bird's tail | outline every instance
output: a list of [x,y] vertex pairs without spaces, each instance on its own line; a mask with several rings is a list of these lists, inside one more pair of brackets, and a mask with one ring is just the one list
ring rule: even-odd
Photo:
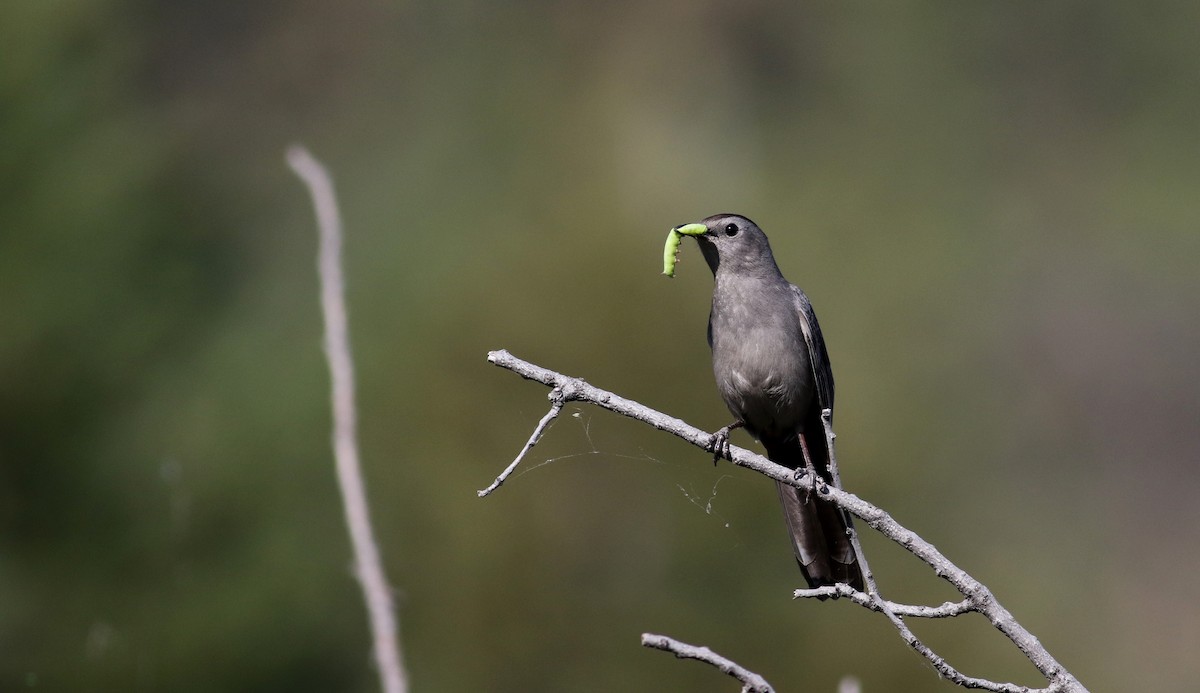
[[[791,536],[795,555],[801,570],[810,587],[845,583],[859,590],[864,590],[863,576],[847,532],[849,517],[834,504],[818,497],[816,493],[808,493],[786,484],[776,482],[787,527]],[[772,444],[764,440],[770,460],[793,469],[805,468],[804,456],[798,438]],[[805,438],[814,467],[827,483],[832,483],[828,469],[828,452],[824,441],[812,438]]]

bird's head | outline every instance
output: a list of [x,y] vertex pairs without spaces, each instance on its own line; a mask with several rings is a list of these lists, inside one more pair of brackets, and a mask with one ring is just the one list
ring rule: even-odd
[[701,222],[676,226],[674,232],[684,236],[691,236],[695,238],[707,263],[715,276],[718,271],[741,274],[779,273],[768,240],[764,232],[751,220],[741,215],[724,213],[707,217]]

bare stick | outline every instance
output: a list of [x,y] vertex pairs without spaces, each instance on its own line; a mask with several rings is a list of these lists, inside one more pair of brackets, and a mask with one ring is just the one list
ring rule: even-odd
[[955,602],[948,601],[938,606],[915,605],[884,601],[882,605],[868,593],[857,590],[843,583],[828,585],[815,588],[799,589],[794,591],[794,598],[836,599],[845,598],[856,604],[873,611],[882,612],[884,605],[898,616],[909,616],[919,618],[950,618],[974,611],[973,607],[966,599]]
[[706,662],[743,683],[742,693],[774,693],[774,690],[763,677],[714,652],[709,648],[690,645],[663,635],[644,633],[641,640],[643,646],[671,652],[678,658],[688,658]]
[[325,327],[325,349],[332,381],[333,441],[337,475],[354,554],[355,572],[362,588],[371,624],[374,653],[383,692],[388,693],[404,693],[407,689],[407,679],[400,654],[400,644],[393,602],[372,530],[356,440],[356,420],[352,356],[349,343],[341,261],[342,231],[332,181],[323,166],[302,146],[294,145],[287,150],[287,161],[295,173],[307,185],[314,204],[320,235],[318,265],[321,288],[321,301]]
[[[894,621],[895,615],[890,612],[888,604],[882,597],[878,590],[873,573],[870,569],[853,522],[843,509],[846,522],[846,532],[856,555],[856,559],[864,576],[864,581],[870,594],[877,598],[879,609]],[[843,489],[837,459],[835,445],[836,436],[832,428],[832,409],[826,408],[821,411],[821,415],[829,460],[829,471],[834,484],[839,489]]]
[[564,402],[561,390],[555,387],[549,396],[552,403],[551,408],[541,420],[522,449],[513,461],[488,487],[477,492],[479,497],[485,497],[498,488],[514,471],[529,451],[535,446],[549,426],[561,412]]
[[[1053,658],[1040,642],[1002,606],[988,588],[951,562],[931,544],[901,525],[883,510],[834,485],[820,484],[819,496],[847,511],[927,564],[937,576],[947,581],[964,596],[967,608],[943,606],[927,608],[959,613],[978,612],[1013,642],[1047,680],[1050,685],[1040,689],[965,676],[957,671],[914,637],[901,620],[900,615],[918,616],[917,609],[885,602],[878,594],[862,594],[854,600],[891,616],[907,643],[934,665],[938,672],[961,686],[1005,693],[1059,692],[1082,693],[1087,689]],[[704,450],[711,438],[709,434],[680,420],[610,392],[595,387],[578,378],[566,376],[519,359],[503,350],[488,353],[489,361],[524,377],[561,390],[564,401],[588,402],[671,433]],[[733,463],[805,491],[813,491],[816,480],[811,474],[795,479],[794,471],[742,448],[730,446],[730,458]],[[797,597],[818,596],[811,590],[798,590]]]

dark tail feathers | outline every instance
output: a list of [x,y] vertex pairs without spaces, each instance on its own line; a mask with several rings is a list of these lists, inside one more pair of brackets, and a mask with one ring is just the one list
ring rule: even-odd
[[[859,590],[864,590],[863,577],[847,533],[849,519],[840,508],[811,494],[782,483],[777,483],[778,490],[786,522],[800,568],[810,587],[842,583],[846,583]],[[798,440],[793,440],[774,444],[764,441],[770,460],[793,469],[804,468],[804,456]],[[832,483],[828,470],[828,456],[824,442],[806,438],[814,466],[827,483]]]

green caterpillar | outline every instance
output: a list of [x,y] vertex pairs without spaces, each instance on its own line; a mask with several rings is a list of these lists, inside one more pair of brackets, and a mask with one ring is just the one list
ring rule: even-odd
[[701,235],[707,232],[707,227],[702,224],[688,224],[673,228],[669,233],[664,249],[664,267],[663,274],[670,278],[674,276],[679,250],[683,235]]

